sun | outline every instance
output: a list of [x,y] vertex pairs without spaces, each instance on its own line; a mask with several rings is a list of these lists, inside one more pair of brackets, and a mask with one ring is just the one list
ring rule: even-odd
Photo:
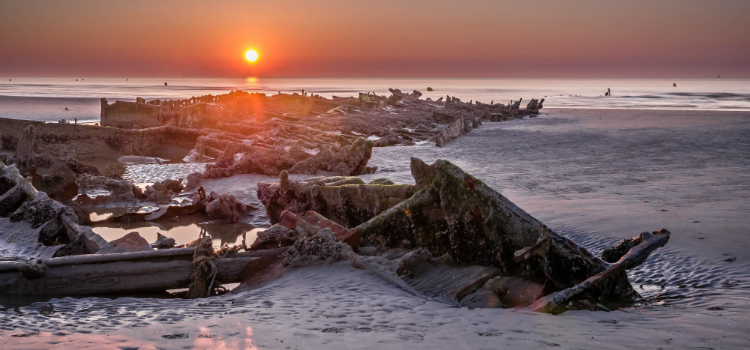
[[259,57],[258,53],[254,50],[248,50],[245,54],[245,58],[250,62],[254,62],[258,60]]

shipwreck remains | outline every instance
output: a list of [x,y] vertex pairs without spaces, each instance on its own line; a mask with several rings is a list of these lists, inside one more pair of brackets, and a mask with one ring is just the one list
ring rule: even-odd
[[[488,122],[496,122],[537,115],[544,101],[531,100],[524,110],[520,108],[521,100],[504,104],[473,102],[463,102],[451,96],[435,101],[421,98],[421,92],[404,93],[398,89],[390,89],[390,97],[363,92],[357,97],[334,97],[330,99],[306,93],[279,94],[273,95],[235,91],[222,95],[209,95],[178,100],[146,100],[138,97],[135,102],[101,100],[100,125],[34,122],[0,118],[0,149],[15,152],[21,159],[32,153],[49,158],[73,154],[82,162],[110,160],[129,155],[152,156],[166,145],[185,149],[184,160],[190,162],[213,162],[202,175],[206,178],[230,176],[241,173],[275,175],[284,169],[291,173],[308,174],[323,170],[338,175],[351,176],[374,172],[377,168],[367,167],[372,147],[405,146],[434,142],[438,147]],[[29,124],[34,126],[32,133],[27,133]]]
[[[499,122],[538,114],[544,102],[533,99],[521,110],[521,99],[505,104],[460,101],[451,95],[439,100],[421,99],[422,93],[390,89],[390,97],[365,92],[356,97],[326,99],[305,93],[267,95],[237,91],[218,96],[209,95],[183,100],[163,100],[110,103],[102,98],[101,126],[63,123],[56,124],[0,119],[3,156],[0,160],[0,237],[13,254],[35,257],[0,262],[0,293],[75,295],[154,292],[175,288],[189,288],[188,297],[206,297],[218,294],[222,283],[242,282],[236,293],[281,276],[285,269],[323,262],[348,261],[355,267],[367,269],[413,295],[434,297],[449,303],[472,307],[523,307],[555,314],[570,309],[606,309],[611,303],[628,302],[638,297],[625,272],[640,265],[654,250],[666,244],[671,234],[665,230],[645,232],[603,252],[601,259],[552,230],[488,186],[446,160],[429,165],[413,157],[411,169],[416,185],[396,184],[382,177],[367,183],[355,176],[378,171],[368,164],[374,147],[403,146],[432,143],[441,147],[487,122]],[[201,180],[247,173],[281,176],[279,183],[259,183],[257,193],[273,226],[259,233],[255,241],[214,249],[211,238],[202,236],[186,246],[177,246],[174,239],[159,234],[157,241],[150,244],[135,231],[109,243],[84,224],[90,223],[87,207],[123,202],[156,205],[155,211],[122,213],[105,219],[101,223],[168,220],[197,215],[232,226],[256,210],[229,194],[206,193]],[[185,162],[206,162],[205,171],[179,179],[169,179],[141,188],[115,174],[102,174],[96,167],[83,163],[103,159],[127,160],[152,155],[167,145],[179,148]],[[289,174],[312,174],[326,172],[337,176],[290,180]],[[189,198],[179,203],[173,198],[180,193]],[[110,194],[89,197],[86,192]]]
[[[358,175],[376,170],[365,167],[372,147],[403,146],[433,142],[439,146],[478,127],[484,122],[497,122],[539,114],[543,101],[532,99],[525,109],[520,108],[520,100],[507,104],[464,102],[451,96],[435,101],[421,99],[421,92],[406,93],[391,88],[389,97],[364,92],[357,97],[336,97],[329,99],[305,93],[268,95],[235,91],[222,95],[209,95],[180,100],[151,100],[137,98],[135,102],[101,100],[100,125],[34,122],[0,118],[0,148],[5,151],[12,151],[22,158],[31,153],[59,157],[71,154],[83,162],[114,159],[129,155],[149,156],[167,144],[191,150],[184,160],[192,162],[218,161],[204,175],[208,177],[228,176],[238,173],[278,174],[281,170],[306,174],[321,170],[341,175]],[[32,134],[25,134],[29,125],[35,126]],[[344,167],[337,166],[342,160],[350,164]],[[236,163],[230,155],[239,158]]]
[[[378,168],[367,166],[374,147],[407,146],[432,142],[439,147],[487,122],[499,122],[538,114],[545,100],[532,100],[521,110],[521,99],[505,104],[465,102],[450,96],[434,101],[421,99],[422,93],[390,89],[390,97],[365,92],[356,97],[327,99],[303,93],[269,95],[236,91],[220,96],[209,95],[183,100],[163,100],[110,103],[102,98],[101,126],[63,123],[56,124],[0,119],[2,150],[15,152],[0,159],[0,236],[18,252],[37,259],[0,262],[0,291],[8,293],[83,295],[88,294],[149,292],[189,286],[189,297],[214,296],[220,283],[241,282],[238,292],[282,275],[286,268],[324,261],[349,260],[356,267],[368,269],[407,292],[420,296],[428,295],[452,303],[473,307],[525,307],[538,311],[557,313],[576,308],[607,309],[603,304],[630,301],[637,297],[625,271],[640,265],[653,251],[667,243],[671,234],[665,230],[642,234],[604,251],[601,259],[552,230],[477,179],[443,159],[429,165],[412,158],[411,168],[416,185],[398,185],[382,177],[365,184],[357,175],[374,173]],[[151,245],[134,232],[108,243],[84,224],[91,221],[84,208],[114,202],[155,203],[159,210],[115,215],[102,222],[152,221],[199,214],[231,225],[242,220],[252,209],[230,194],[205,193],[201,180],[245,173],[281,175],[279,183],[258,183],[258,196],[274,226],[258,234],[255,242],[214,250],[209,237],[201,237],[187,247],[175,245],[174,239],[161,235]],[[181,149],[186,162],[208,162],[204,172],[189,174],[185,187],[182,180],[170,179],[141,188],[115,174],[102,175],[96,167],[82,163],[102,159],[125,159],[152,155],[167,144]],[[289,180],[289,174],[315,174],[322,171],[341,176]],[[187,204],[172,202],[175,194],[192,190]],[[111,194],[90,198],[86,192],[94,188]],[[81,284],[84,274],[94,282]]]
[[[188,297],[206,297],[217,294],[223,283],[242,282],[235,292],[250,290],[256,285],[281,276],[285,269],[323,262],[350,261],[355,267],[367,269],[413,295],[434,297],[449,303],[473,307],[525,307],[535,311],[559,313],[569,309],[604,309],[632,301],[638,296],[629,281],[626,271],[638,266],[654,251],[668,242],[671,233],[665,230],[646,232],[604,251],[602,260],[550,229],[497,192],[448,161],[440,160],[431,165],[412,157],[411,168],[416,185],[397,185],[385,179],[377,179],[368,184],[355,177],[313,178],[301,181],[289,180],[285,171],[279,183],[258,184],[258,195],[275,225],[259,233],[254,242],[214,250],[209,237],[202,237],[185,247],[173,245],[175,241],[161,235],[151,245],[134,232],[112,242],[105,241],[85,226],[81,226],[73,209],[49,198],[20,175],[16,167],[2,164],[0,206],[0,224],[21,222],[12,228],[16,233],[2,233],[5,242],[27,246],[37,259],[0,261],[0,289],[3,293],[76,295],[150,292],[189,287]],[[231,222],[245,209],[233,196],[209,194],[199,187],[190,205],[164,206],[156,212],[117,217],[108,220],[154,220],[167,215],[191,215],[199,211],[214,212]],[[166,181],[159,186],[182,191],[181,183]],[[130,187],[132,197],[140,195]]]
[[[412,281],[418,294],[420,288],[435,291],[435,281],[420,282],[420,274],[426,276],[435,275],[435,270],[462,271],[461,276],[475,276],[455,289],[438,288],[443,296],[459,304],[465,299],[474,307],[488,307],[509,292],[500,280],[530,292],[520,294],[514,289],[505,306],[525,306],[537,311],[558,313],[568,309],[631,301],[638,296],[628,280],[626,271],[638,266],[656,249],[666,244],[670,236],[668,231],[644,232],[639,237],[620,243],[617,256],[607,249],[608,262],[596,257],[570,240],[556,233],[479,180],[447,161],[439,160],[430,166],[412,157],[411,170],[417,185],[405,192],[408,187],[393,185],[366,185],[352,178],[320,178],[303,181],[258,185],[258,193],[270,217],[279,222],[267,235],[258,235],[264,246],[284,246],[296,242],[290,217],[308,222],[317,214],[306,210],[315,209],[333,222],[326,225],[337,229],[337,237],[353,237],[360,252],[377,252],[382,258],[376,265],[391,265],[391,276],[403,276],[406,270],[413,271],[401,280]],[[395,192],[397,196],[413,193],[409,198],[392,205]],[[370,258],[357,258],[360,266],[367,266]]]

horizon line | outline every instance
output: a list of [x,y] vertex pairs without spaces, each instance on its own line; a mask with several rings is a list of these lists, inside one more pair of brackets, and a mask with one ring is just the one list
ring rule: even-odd
[[29,78],[70,78],[74,79],[79,78],[123,78],[127,79],[132,78],[136,79],[141,78],[241,78],[245,79],[250,78],[304,78],[308,79],[319,78],[367,78],[390,79],[413,79],[417,78],[438,79],[745,79],[750,78],[750,76],[737,76],[719,77],[697,76],[683,76],[679,77],[671,76],[641,76],[637,77],[627,76],[580,76],[576,77],[556,76],[535,77],[525,76],[489,76],[485,77],[475,76],[353,76],[285,76],[281,75],[277,76],[254,76],[250,75],[244,76],[174,76],[143,76],[139,75],[133,76],[87,76],[83,75],[55,76],[9,76],[0,75],[0,78],[14,78],[18,79]]

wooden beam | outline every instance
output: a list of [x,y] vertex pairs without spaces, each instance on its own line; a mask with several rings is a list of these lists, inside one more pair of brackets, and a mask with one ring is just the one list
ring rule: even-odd
[[[111,254],[96,254],[45,259],[41,262],[46,266],[41,277],[27,278],[18,269],[24,262],[3,262],[0,272],[0,293],[34,295],[61,295],[68,296],[156,292],[179,288],[186,288],[189,284],[193,269],[192,261],[194,248],[180,248],[166,250]],[[228,255],[215,260],[218,272],[215,280],[221,283],[232,283],[241,282],[245,268],[251,262],[266,256],[282,254],[287,248],[280,248],[261,251],[243,252]]]

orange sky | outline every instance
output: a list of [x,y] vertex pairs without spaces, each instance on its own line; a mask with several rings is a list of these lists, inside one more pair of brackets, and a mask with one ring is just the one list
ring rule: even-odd
[[[637,0],[617,1],[549,0],[525,1],[479,0],[448,1],[444,0],[370,0],[167,1],[22,0],[0,2],[0,76],[424,76],[509,77],[649,77],[750,76],[750,0]],[[259,51],[261,58],[254,66],[244,61],[244,52],[251,47]]]

